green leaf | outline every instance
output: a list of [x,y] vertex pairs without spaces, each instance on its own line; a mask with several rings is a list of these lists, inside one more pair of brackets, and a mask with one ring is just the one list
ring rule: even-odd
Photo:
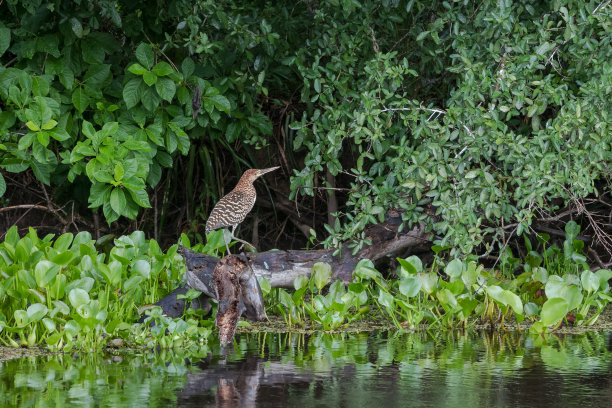
[[422,288],[427,294],[431,294],[433,292],[437,285],[438,281],[438,275],[435,273],[431,272],[429,273],[421,274],[417,276],[419,280],[420,280],[422,284]]
[[465,178],[467,179],[471,179],[475,178],[478,174],[479,170],[472,170],[467,173],[466,172]]
[[41,288],[45,288],[55,277],[59,272],[60,266],[52,262],[46,260],[42,260],[35,265],[34,275],[36,280],[36,284]]
[[28,121],[27,123],[26,121],[26,126],[32,131],[37,132],[41,130],[39,126],[32,121]]
[[225,96],[221,95],[217,95],[210,97],[214,104],[217,109],[222,111],[225,113],[230,113],[231,107],[231,105],[229,101]]
[[558,324],[567,314],[569,310],[568,302],[564,299],[560,298],[549,298],[544,304],[542,308],[541,315],[541,321],[545,326],[549,326]]
[[147,71],[143,74],[143,76],[142,77],[145,83],[149,86],[150,86],[156,83],[158,79],[157,74],[156,76],[153,72]]
[[422,262],[419,257],[413,255],[405,259],[397,258],[397,260],[400,264],[401,268],[409,275],[417,274],[423,270]]
[[154,62],[154,54],[152,49],[150,45],[145,43],[141,43],[136,50],[136,57],[139,62],[145,67],[150,70],[153,66]]
[[462,274],[464,266],[462,261],[458,259],[453,259],[445,268],[445,272],[451,279],[451,281],[458,279]]
[[6,51],[9,48],[11,40],[11,30],[4,25],[4,24],[0,22],[0,56],[2,56]]
[[414,276],[410,276],[400,281],[399,289],[402,294],[409,298],[416,296],[419,292],[422,286],[422,282],[419,278]]
[[142,96],[144,83],[141,78],[134,78],[127,82],[123,89],[123,98],[125,102],[128,109],[130,109],[137,105],[140,100]]
[[393,296],[389,293],[380,288],[379,291],[378,303],[383,306],[384,306],[389,309],[393,310],[395,305]]
[[144,208],[151,208],[151,207],[148,196],[146,190],[142,189],[135,191],[130,189],[128,191],[130,195],[136,204]]
[[124,169],[120,162],[115,165],[114,172],[114,177],[116,181],[120,181],[123,179],[124,173]]
[[110,76],[110,64],[91,64],[84,77],[83,82],[92,87],[96,87],[102,85]]
[[128,71],[136,75],[140,75],[141,76],[150,71],[148,71],[148,70],[141,65],[137,63],[133,63],[128,69]]
[[265,295],[269,294],[272,288],[271,287],[270,281],[266,278],[258,275],[257,279],[260,287],[264,295]]
[[26,313],[28,318],[29,323],[30,322],[37,322],[43,318],[48,312],[48,308],[44,305],[40,303],[34,303],[29,306]]
[[137,260],[132,267],[132,271],[139,274],[145,278],[145,279],[149,279],[151,271],[151,267],[150,263],[145,260]]
[[[52,332],[56,330],[56,325],[54,321],[51,319],[46,317],[42,319],[42,321],[43,323],[48,332]],[[49,345],[49,338],[48,336],[46,341]]]
[[189,57],[186,57],[183,61],[181,67],[184,77],[186,78],[190,77],[193,73],[195,69],[195,64],[193,60]]
[[88,95],[84,91],[82,87],[76,88],[72,94],[72,102],[75,108],[82,114],[87,108],[89,104],[90,99]]
[[69,21],[71,29],[77,38],[82,38],[83,36],[83,27],[81,23],[77,18],[73,17],[69,19]]
[[73,288],[69,293],[68,297],[70,302],[74,308],[78,308],[80,306],[89,303],[90,299],[89,295],[84,289],[78,288]]
[[458,303],[453,293],[449,290],[445,288],[440,290],[436,292],[436,296],[446,311],[450,312],[458,308]]
[[0,172],[0,197],[1,197],[5,194],[6,190],[6,182],[2,174]]
[[52,119],[42,125],[42,129],[45,130],[50,130],[54,128],[57,124],[58,122]]
[[298,291],[308,286],[309,279],[305,276],[303,275],[299,275],[295,278],[294,283],[294,288],[297,292]]
[[165,76],[172,74],[174,71],[172,67],[167,62],[163,61],[161,61],[154,66],[153,71],[158,77]]
[[310,281],[314,283],[319,292],[320,292],[323,287],[330,281],[331,277],[331,267],[328,263],[322,262],[318,262],[313,265]]
[[120,215],[124,212],[126,205],[126,199],[124,191],[120,188],[114,188],[111,193],[110,199],[110,203],[111,207],[116,213]]
[[148,111],[153,112],[158,107],[161,100],[154,88],[150,87],[145,87],[141,97],[141,102]]
[[176,90],[176,86],[173,80],[169,78],[160,78],[155,85],[156,90],[160,97],[166,101],[171,102],[175,94]]
[[470,288],[469,287],[475,283],[480,275],[481,268],[477,267],[476,262],[470,262],[464,269],[462,273],[461,278],[466,287]]
[[20,138],[18,144],[18,149],[21,150],[25,150],[29,147],[30,147],[34,140],[34,138],[36,134],[32,132],[30,132]]

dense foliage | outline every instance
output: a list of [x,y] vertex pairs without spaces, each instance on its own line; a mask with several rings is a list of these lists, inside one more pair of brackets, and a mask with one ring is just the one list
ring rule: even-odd
[[[140,231],[110,241],[104,240],[94,241],[88,232],[40,238],[34,229],[21,238],[13,226],[0,246],[0,343],[9,346],[43,346],[52,350],[91,349],[113,346],[176,348],[198,350],[206,344],[213,332],[214,306],[211,314],[187,307],[182,318],[170,318],[152,304],[185,282],[184,264],[175,244],[164,254],[155,240],[146,240]],[[437,263],[427,270],[417,256],[401,259],[396,278],[385,278],[369,260],[362,260],[355,269],[353,280],[347,287],[340,281],[330,282],[331,268],[325,263],[315,264],[310,277],[300,276],[295,280],[293,293],[277,288],[272,289],[265,279],[260,280],[268,316],[282,316],[288,326],[297,325],[314,329],[338,330],[360,321],[390,322],[398,328],[414,329],[435,327],[443,330],[483,323],[504,327],[504,321],[533,323],[529,331],[539,334],[564,323],[592,325],[610,302],[611,270],[601,269],[594,273],[573,260],[583,247],[572,240],[562,250],[554,245],[546,246],[542,253],[531,251],[519,276],[512,276],[514,258],[505,257],[501,270],[487,270],[472,260],[454,259],[446,264]],[[225,249],[221,231],[216,231],[207,245],[196,245],[195,250],[217,255]],[[189,302],[201,294],[191,288],[183,297]],[[181,243],[190,245],[184,234]]]
[[[63,207],[74,203],[86,222],[93,217],[86,208],[101,209],[108,222],[142,215],[137,226],[157,235],[173,222],[168,234],[175,240],[180,230],[196,231],[213,204],[244,168],[280,162],[292,183],[279,183],[277,201],[296,196],[311,225],[327,246],[351,239],[363,245],[363,228],[382,219],[389,208],[401,209],[407,226],[423,221],[443,245],[449,244],[467,253],[484,242],[486,252],[505,247],[507,236],[529,232],[535,219],[548,219],[564,208],[577,217],[602,248],[612,248],[597,210],[610,210],[612,34],[609,2],[559,0],[548,2],[512,1],[330,1],[276,2],[254,1],[77,1],[5,1],[0,19],[0,194],[10,203],[18,203],[22,194],[32,202],[44,198],[31,178],[15,179],[13,173],[26,173],[52,188],[51,201]],[[64,230],[75,219],[64,216]],[[154,211],[139,211],[154,205]]]

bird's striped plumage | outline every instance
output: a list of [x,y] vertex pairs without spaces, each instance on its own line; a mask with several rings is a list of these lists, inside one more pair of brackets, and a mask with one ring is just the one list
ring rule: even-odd
[[220,199],[211,212],[206,224],[206,233],[221,228],[232,227],[232,235],[237,225],[241,223],[252,209],[256,200],[256,192],[253,183],[257,178],[264,174],[279,168],[278,167],[263,169],[252,169],[246,170],[234,189],[229,193]]

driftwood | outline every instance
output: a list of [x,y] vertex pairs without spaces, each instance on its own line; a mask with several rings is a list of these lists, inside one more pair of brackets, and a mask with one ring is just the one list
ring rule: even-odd
[[[348,246],[344,245],[340,256],[333,256],[333,249],[312,250],[294,250],[282,251],[276,250],[258,253],[244,254],[248,261],[256,277],[264,277],[269,281],[272,287],[293,288],[293,283],[296,277],[300,275],[310,276],[313,265],[318,262],[328,263],[332,268],[332,279],[349,283],[352,279],[352,272],[359,261],[366,258],[375,262],[384,258],[389,255],[394,255],[413,247],[420,247],[429,242],[429,235],[421,225],[407,232],[398,232],[398,228],[401,223],[399,215],[395,217],[389,217],[386,223],[373,226],[366,231],[366,236],[372,244],[363,248],[353,256]],[[214,298],[215,292],[212,277],[212,272],[219,261],[218,257],[198,253],[182,247],[178,250],[185,259],[187,270],[187,285]]]
[[[292,288],[295,277],[302,275],[309,277],[313,266],[317,262],[327,262],[332,268],[332,279],[350,283],[353,271],[359,261],[366,258],[375,262],[389,255],[394,255],[413,247],[421,247],[429,242],[429,235],[421,225],[407,232],[397,232],[401,221],[399,214],[388,217],[386,222],[369,228],[366,232],[366,238],[372,242],[353,255],[348,245],[344,245],[339,256],[333,256],[334,249],[274,251],[227,256],[221,259],[180,247],[178,252],[185,258],[187,286],[204,293],[198,304],[205,304],[205,297],[215,299],[219,305],[216,321],[220,331],[219,336],[222,344],[230,343],[238,320],[241,314],[251,320],[265,320],[263,300],[257,277],[265,277],[273,287]],[[171,300],[162,299],[158,304],[164,307],[164,303],[172,305],[177,309],[182,306],[173,291],[169,296]]]
[[247,262],[234,255],[230,255],[221,259],[217,264],[213,272],[213,279],[216,292],[216,298],[219,303],[215,323],[219,329],[219,337],[222,344],[227,344],[232,340],[239,317],[244,314],[249,320],[262,321],[266,319],[261,289]]

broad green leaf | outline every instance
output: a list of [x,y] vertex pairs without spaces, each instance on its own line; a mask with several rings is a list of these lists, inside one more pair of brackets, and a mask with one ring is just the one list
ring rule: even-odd
[[458,306],[457,300],[455,296],[450,290],[446,289],[442,289],[436,292],[436,296],[446,311],[449,312],[456,310]]
[[231,105],[229,101],[225,96],[221,95],[217,95],[210,97],[214,104],[217,109],[222,111],[225,113],[230,113],[231,107]]
[[88,106],[90,101],[90,97],[84,92],[83,87],[76,88],[72,94],[72,102],[75,108],[81,113],[82,113],[86,110]]
[[42,260],[36,264],[34,271],[34,275],[36,280],[36,284],[41,288],[45,288],[56,276],[59,272],[60,267],[59,265],[47,260]]
[[41,130],[39,126],[32,121],[31,120],[27,122],[26,121],[26,126],[32,131],[37,132]]
[[117,214],[122,215],[125,209],[126,205],[126,201],[125,192],[120,188],[114,188],[111,193],[110,199],[110,203],[111,207]]
[[150,86],[154,84],[158,81],[158,77],[153,72],[147,71],[143,74],[143,76],[142,77],[145,83]]
[[304,288],[308,286],[308,282],[309,280],[306,276],[302,275],[299,275],[295,278],[294,283],[294,289],[297,291]]
[[542,308],[541,315],[541,322],[546,326],[550,326],[558,324],[567,314],[569,310],[568,302],[564,299],[560,298],[549,298],[544,304]]
[[0,172],[0,197],[1,197],[5,194],[6,190],[6,182],[2,174]]
[[71,304],[75,309],[82,305],[87,304],[90,300],[89,294],[84,289],[78,288],[73,288],[69,293],[68,297]]
[[181,69],[185,78],[189,78],[193,73],[195,69],[195,64],[193,60],[189,57],[186,57],[183,61],[181,65]]
[[159,78],[159,80],[155,83],[155,87],[158,94],[161,98],[169,102],[171,102],[175,94],[176,90],[176,86],[173,80],[169,78]]
[[408,298],[416,296],[419,292],[422,286],[422,281],[418,277],[410,276],[406,278],[401,280],[399,285],[399,289],[402,294]]
[[150,45],[145,43],[141,43],[137,48],[135,53],[137,59],[143,66],[149,70],[153,67],[154,61],[154,54],[152,49]]
[[141,65],[137,63],[133,63],[128,69],[128,71],[136,75],[140,75],[141,76],[145,74],[145,73],[149,71]]
[[476,283],[482,269],[482,266],[477,266],[476,262],[469,262],[465,268],[464,268],[462,273],[461,278],[466,287],[470,287]]
[[46,130],[50,130],[54,128],[58,123],[58,122],[52,119],[43,124],[41,129]]
[[451,279],[451,281],[458,279],[462,274],[464,266],[462,261],[458,259],[453,259],[445,268],[445,272]]
[[0,56],[2,56],[6,51],[9,48],[11,40],[11,30],[4,25],[4,24],[0,22]]
[[413,255],[405,259],[397,258],[397,260],[400,264],[401,268],[409,275],[415,274],[421,272],[423,269],[422,263],[419,257]]
[[328,263],[322,262],[318,262],[313,265],[310,279],[314,284],[317,288],[319,293],[323,287],[329,283],[331,276],[331,267]]
[[124,175],[124,169],[121,163],[116,163],[114,170],[114,178],[116,181],[120,181],[123,179]]
[[69,21],[71,29],[77,38],[82,38],[83,36],[83,27],[81,23],[77,18],[73,17],[69,19]]
[[44,305],[40,303],[36,303],[31,305],[27,308],[27,312],[26,312],[28,319],[29,322],[37,322],[43,318],[47,314],[48,310],[48,308]]
[[124,85],[123,92],[123,100],[125,101],[127,109],[130,109],[138,104],[141,99],[142,95],[144,82],[141,78],[133,78]]
[[385,291],[381,288],[380,290],[379,288],[379,293],[378,302],[383,306],[384,306],[389,309],[393,310],[395,305],[393,296],[389,293]]
[[151,271],[151,267],[150,263],[144,260],[137,260],[132,267],[132,271],[141,275],[147,280],[150,276]]
[[418,275],[418,279],[420,280],[422,285],[422,289],[428,294],[432,294],[437,285],[438,280],[438,276],[436,273],[430,272],[431,273],[426,273]]
[[163,61],[162,61],[158,63],[153,67],[153,71],[157,76],[161,77],[162,76],[166,76],[172,74],[174,71],[172,67],[167,62]]
[[55,322],[51,319],[47,317],[46,317],[42,319],[42,321],[43,323],[48,332],[52,332],[56,330],[56,326]]

